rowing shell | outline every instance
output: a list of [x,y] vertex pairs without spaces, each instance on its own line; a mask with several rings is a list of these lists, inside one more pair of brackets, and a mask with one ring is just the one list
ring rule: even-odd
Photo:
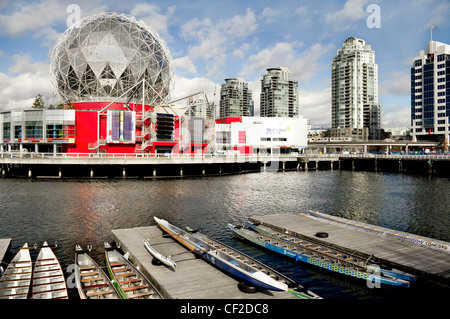
[[148,242],[149,241],[144,241],[144,245],[147,250],[151,255],[164,264],[174,269],[176,268],[176,264],[175,262],[171,260],[170,256],[164,256],[154,249]]
[[[390,277],[394,279],[390,284],[405,286],[410,286],[408,285],[401,281],[416,282],[416,276],[396,269],[390,269],[392,270],[385,269],[380,266],[375,264],[371,265],[368,264],[368,259],[366,260],[353,254],[350,256],[344,257],[347,253],[331,248],[326,248],[319,246],[315,247],[319,249],[315,251],[329,259],[331,258],[343,263],[348,266],[350,265],[369,273],[379,272],[386,278]],[[280,233],[273,229],[272,228],[254,224],[247,220],[245,225],[261,234],[269,236],[304,248],[309,245],[315,244],[317,243],[309,242],[305,239],[298,238],[291,234],[288,237],[286,234]],[[327,249],[323,252],[319,250],[323,248]],[[395,280],[399,279],[399,281]]]
[[337,257],[333,258],[333,255],[318,249],[322,247],[315,247],[303,246],[284,240],[241,227],[228,224],[228,227],[235,233],[249,241],[272,251],[293,259],[296,261],[300,261],[338,273],[365,280],[375,282],[397,286],[406,287],[410,286],[409,282],[401,279],[389,277],[368,272],[365,268],[357,266]]
[[234,277],[249,283],[254,286],[259,288],[277,291],[288,291],[300,298],[309,299],[320,299],[320,297],[299,285],[287,277],[279,273],[265,265],[250,257],[201,233],[197,233],[193,234],[185,231],[171,224],[164,220],[154,217],[159,226],[181,244],[191,251]]

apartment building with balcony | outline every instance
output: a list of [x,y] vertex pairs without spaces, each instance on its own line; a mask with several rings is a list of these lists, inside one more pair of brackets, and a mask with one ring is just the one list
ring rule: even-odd
[[380,119],[380,106],[378,100],[378,67],[375,61],[375,54],[370,45],[366,44],[364,40],[350,37],[344,43],[342,48],[337,51],[337,56],[334,57],[332,64],[332,127],[331,131],[332,137],[349,137],[355,140],[375,140],[381,138]]

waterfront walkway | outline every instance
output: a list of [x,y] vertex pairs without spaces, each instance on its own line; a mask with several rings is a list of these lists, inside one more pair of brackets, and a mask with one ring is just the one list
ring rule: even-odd
[[94,153],[89,154],[71,153],[28,153],[0,152],[0,161],[2,176],[58,178],[84,177],[91,178],[103,178],[107,177],[122,178],[148,178],[198,176],[206,176],[252,172],[274,172],[292,170],[303,171],[312,170],[360,170],[378,172],[399,172],[423,174],[450,175],[450,154],[423,155],[401,154],[371,154],[367,153],[351,154],[338,153],[332,154],[302,154],[296,155],[274,154],[261,154],[246,156],[235,154],[221,156],[208,154],[196,155],[144,154],[116,154]]

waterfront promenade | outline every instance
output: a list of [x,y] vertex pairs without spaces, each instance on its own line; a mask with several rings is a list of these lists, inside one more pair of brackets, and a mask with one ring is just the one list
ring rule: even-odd
[[342,153],[285,155],[281,154],[259,154],[243,156],[238,154],[222,155],[204,154],[200,155],[140,154],[66,153],[35,153],[4,152],[0,154],[0,163],[3,176],[66,178],[74,177],[101,178],[107,177],[122,178],[150,178],[219,175],[252,172],[274,172],[288,170],[340,170],[432,174],[446,176],[450,175],[450,154],[434,154],[426,155],[404,154],[378,154],[366,153],[348,154]]

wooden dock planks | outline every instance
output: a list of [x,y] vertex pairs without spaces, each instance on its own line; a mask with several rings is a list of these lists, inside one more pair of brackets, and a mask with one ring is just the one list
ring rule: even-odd
[[[312,239],[320,243],[324,243],[349,252],[356,252],[361,256],[376,258],[383,263],[416,275],[420,277],[426,278],[445,285],[450,285],[450,254],[406,241],[362,230],[358,230],[340,225],[309,218],[308,216],[301,214],[297,215],[291,214],[273,214],[275,215],[255,216],[248,219],[252,222],[260,223],[266,226],[274,227],[281,231],[285,231],[286,229],[295,234]],[[314,236],[318,232],[327,232],[329,236],[326,238],[318,238]]]
[[[152,282],[165,299],[295,299],[299,299],[288,292],[267,291],[254,293],[245,293],[240,291],[237,286],[237,281],[200,258],[196,258],[195,255],[176,242],[170,237],[165,237],[160,229],[155,226],[127,229],[112,230],[113,238],[121,247],[124,252],[129,252],[131,261],[138,261],[140,265],[140,271]],[[175,270],[163,265],[152,265],[152,257],[145,248],[143,242],[148,239],[150,245],[163,255],[173,255],[172,259],[176,262],[177,266]]]

